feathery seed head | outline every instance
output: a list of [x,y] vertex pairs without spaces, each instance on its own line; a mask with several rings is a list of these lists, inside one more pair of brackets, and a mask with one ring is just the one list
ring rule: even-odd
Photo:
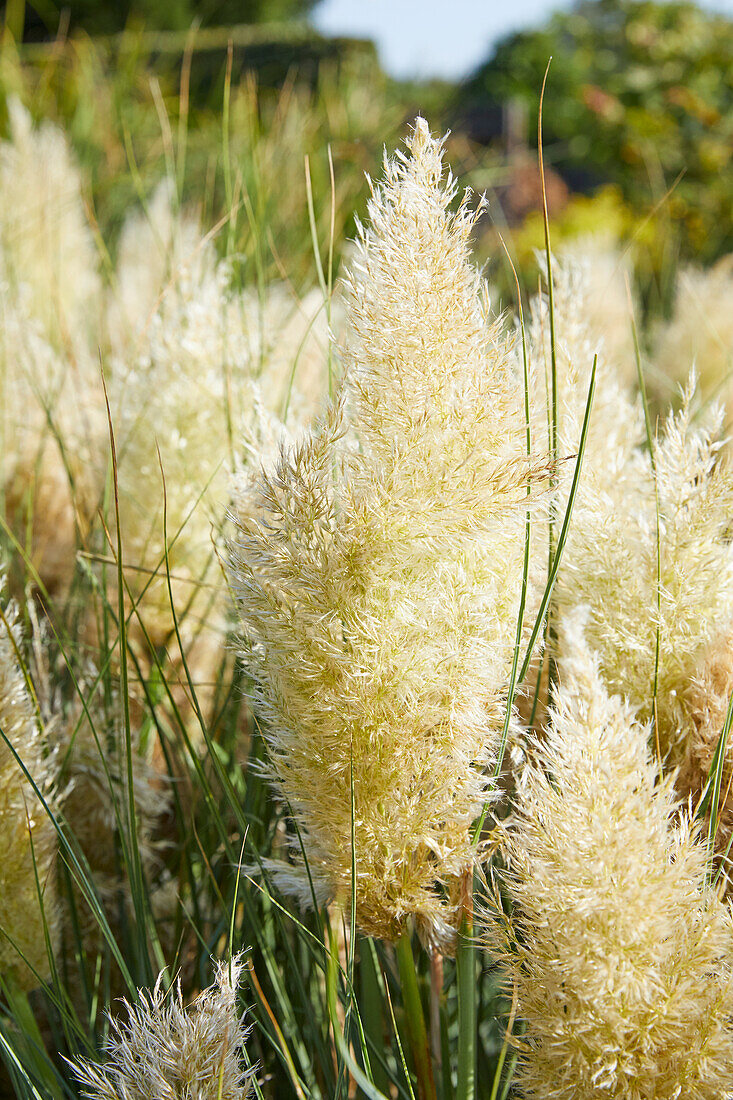
[[[591,478],[604,484],[619,472],[630,455],[644,440],[643,411],[639,402],[631,399],[628,383],[628,370],[618,347],[608,338],[597,316],[599,289],[591,275],[593,264],[584,253],[571,251],[553,260],[553,279],[558,399],[558,454],[562,459],[577,453],[594,357],[598,355],[596,390],[584,460],[584,485]],[[546,438],[551,396],[551,357],[549,299],[545,293],[532,299],[528,329],[528,344],[534,417],[535,438]],[[540,266],[547,267],[544,259],[540,257]]]
[[3,199],[0,215],[0,268],[14,294],[23,293],[33,315],[42,323],[44,334],[54,346],[76,346],[80,334],[87,334],[96,319],[101,287],[95,245],[84,209],[79,171],[73,160],[65,133],[50,122],[34,128],[30,115],[17,99],[8,100],[11,140],[0,143],[0,189]]
[[563,244],[559,259],[563,268],[568,265],[577,267],[582,287],[582,293],[577,305],[577,311],[604,360],[611,364],[620,381],[633,390],[636,386],[637,372],[632,323],[635,304],[633,296],[629,302],[629,290],[633,285],[633,270],[627,256],[621,252],[617,240],[601,232],[583,235]]
[[678,280],[674,310],[671,320],[659,328],[654,353],[654,361],[659,378],[670,385],[684,385],[689,368],[693,365],[699,378],[701,396],[704,400],[715,399],[722,401],[726,410],[726,424],[729,429],[733,422],[733,256],[727,255],[709,270],[688,269],[682,272]]
[[100,405],[102,389],[89,353],[80,346],[72,361],[50,344],[24,296],[14,296],[0,275],[0,489],[2,493],[4,517],[22,545],[28,545],[30,559],[46,589],[54,595],[67,589],[73,576],[79,529],[87,532],[104,480],[104,425]]
[[[455,186],[442,165],[441,145],[419,119],[405,153],[386,161],[384,179],[369,202],[370,227],[362,230],[348,284],[345,390],[316,430],[282,450],[278,464],[238,487],[231,571],[245,638],[246,659],[255,681],[255,707],[266,722],[274,779],[299,823],[318,900],[336,897],[348,912],[351,893],[353,824],[357,925],[369,934],[394,940],[413,916],[423,937],[448,947],[458,916],[458,881],[475,859],[470,826],[488,795],[485,769],[497,748],[517,620],[529,478],[521,400],[509,347],[487,319],[480,278],[469,260],[468,236],[473,219],[465,202],[452,213]],[[274,869],[279,884],[308,903],[310,882],[299,866]]]
[[10,605],[3,608],[0,620],[0,752],[0,961],[0,974],[13,979],[26,989],[33,989],[49,972],[44,925],[48,931],[53,946],[57,938],[58,918],[55,875],[56,831],[26,775],[19,765],[7,742],[11,745],[48,803],[54,805],[50,790],[54,776],[53,767],[44,749],[34,710],[17,656],[21,642],[15,609]]
[[[681,412],[668,418],[664,434],[654,444],[656,478],[648,453],[631,453],[616,475],[604,483],[590,482],[574,513],[574,531],[567,545],[556,596],[561,615],[582,604],[590,608],[586,637],[599,658],[603,678],[610,691],[624,693],[644,720],[651,718],[658,630],[659,634],[659,666],[657,672],[657,731],[663,755],[674,766],[683,762],[689,725],[682,701],[691,679],[700,672],[707,650],[733,621],[733,546],[728,535],[733,504],[733,480],[728,462],[719,455],[720,417],[714,411],[695,425],[691,407],[692,390],[688,390]],[[657,537],[657,503],[659,510],[659,541]]]
[[243,964],[239,956],[229,964],[219,962],[214,984],[202,992],[188,1010],[184,1007],[180,986],[164,991],[161,975],[152,991],[141,991],[138,1005],[123,1002],[127,1011],[127,1021],[111,1019],[111,1031],[105,1042],[107,1061],[101,1064],[80,1060],[73,1067],[84,1094],[90,1100],[243,1100],[249,1094],[252,1071],[244,1068],[242,1053],[247,1032],[237,1010],[236,995]]
[[534,744],[534,758],[520,782],[516,818],[510,832],[508,886],[514,905],[506,959],[528,1029],[517,1081],[526,1098],[601,1097],[640,1100],[687,1098],[724,1100],[733,1090],[733,971],[733,918],[706,882],[706,849],[674,799],[670,779],[661,781],[647,749],[648,730],[636,721],[630,705],[604,688],[597,658],[587,649],[578,612],[566,620],[559,685],[545,742]]
[[[597,355],[596,381],[581,474],[555,592],[555,606],[562,612],[566,601],[575,599],[576,576],[583,576],[589,585],[603,583],[603,578],[587,570],[587,544],[597,556],[602,553],[609,536],[604,528],[618,500],[626,505],[629,493],[635,498],[639,483],[648,484],[648,468],[640,449],[645,436],[642,403],[632,400],[618,356],[618,348],[601,333],[595,299],[599,292],[597,281],[589,276],[593,266],[584,252],[572,251],[553,259],[557,452],[558,458],[555,515],[560,518],[565,511],[578,455],[594,359]],[[549,293],[540,293],[532,299],[526,333],[533,440],[545,440],[553,417],[552,355]],[[520,713],[540,726],[547,700],[545,683],[535,698],[536,667],[528,676],[529,692],[520,702]],[[537,539],[533,569],[545,582],[547,541]],[[608,585],[615,592],[620,563],[615,562],[607,575]],[[547,278],[545,257],[537,257]],[[519,339],[515,353],[518,359],[523,353]],[[587,591],[580,599],[589,599]]]
[[99,284],[95,249],[82,204],[80,179],[63,133],[50,123],[34,130],[29,115],[16,100],[9,101],[12,140],[0,143],[0,189],[4,198],[0,212],[0,483],[6,520],[24,545],[28,542],[32,564],[51,593],[67,588],[74,570],[78,528],[85,530],[94,512],[103,479],[104,422],[100,415],[99,367],[89,338],[95,331]]
[[165,297],[190,284],[197,287],[213,274],[217,261],[213,242],[204,238],[197,217],[186,211],[177,211],[174,206],[175,184],[166,178],[155,189],[145,212],[135,211],[127,217],[121,231],[118,247],[114,284],[109,293],[106,308],[107,335],[113,355],[128,358],[135,355],[148,325]]
[[[269,409],[282,415],[285,395],[293,379],[290,423],[310,404],[316,407],[325,388],[325,371],[317,378],[309,371],[309,399],[299,399],[299,369],[312,360],[324,335],[324,320],[310,328],[316,311],[312,298],[300,309],[280,287],[270,290],[262,305],[252,292],[238,294],[232,289],[230,265],[217,261],[215,251],[188,215],[173,216],[168,192],[158,192],[153,205],[162,209],[162,239],[156,241],[157,226],[135,221],[128,227],[120,283],[130,291],[121,303],[139,321],[131,360],[121,346],[110,383],[119,457],[120,516],[131,588],[140,601],[141,616],[154,647],[169,647],[174,664],[178,657],[165,565],[164,518],[165,513],[170,579],[183,647],[203,699],[221,658],[225,629],[225,591],[212,540],[221,531],[228,497],[228,480],[236,441],[255,419],[255,390]],[[137,302],[132,268],[142,262],[140,238],[149,239],[153,256],[158,258]],[[133,622],[133,641],[144,660],[147,656]]]

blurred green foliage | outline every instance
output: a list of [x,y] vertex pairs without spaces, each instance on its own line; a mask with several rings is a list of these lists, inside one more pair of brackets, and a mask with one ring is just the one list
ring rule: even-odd
[[[130,24],[143,25],[150,29],[173,30],[187,30],[195,21],[200,27],[246,23],[274,22],[307,16],[318,0],[113,0],[28,0],[24,7],[26,33],[34,37],[56,34],[60,26],[67,24],[71,31],[81,29],[90,34],[109,34],[122,31]],[[18,0],[0,5],[2,12],[18,6]]]
[[[396,144],[404,137],[405,103],[379,70],[373,49],[363,50],[363,43],[309,36],[314,56],[323,41],[328,47],[316,64],[301,50],[291,65],[284,64],[280,84],[266,84],[242,33],[229,61],[226,35],[215,49],[202,32],[183,39],[183,52],[160,53],[155,37],[139,29],[109,41],[78,34],[55,46],[29,46],[19,50],[7,40],[0,54],[0,135],[7,130],[7,97],[17,95],[38,122],[49,120],[65,128],[86,180],[88,211],[99,232],[100,245],[114,253],[118,233],[128,213],[145,204],[164,175],[173,180],[179,202],[198,211],[203,226],[214,227],[218,246],[238,260],[242,278],[249,282],[289,279],[300,289],[314,282],[313,239],[308,210],[305,161],[307,156],[314,200],[316,234],[325,258],[333,231],[335,263],[354,228],[354,210],[363,209],[369,189],[365,174],[378,171],[384,144]],[[266,43],[276,52],[279,40],[273,35],[265,41],[258,31],[253,40],[258,60]],[[283,28],[282,54],[301,39]]]
[[539,93],[548,59],[552,57],[544,103],[543,124],[546,160],[574,186],[586,189],[612,182],[635,211],[649,214],[660,204],[665,204],[669,229],[682,256],[710,262],[733,249],[733,179],[730,168],[733,145],[733,20],[702,10],[691,2],[643,0],[583,0],[572,12],[554,14],[543,28],[513,35],[500,44],[491,58],[459,91],[461,109],[475,112],[490,104],[519,100],[526,106],[531,134],[536,133]]
[[[67,130],[88,182],[88,204],[105,248],[114,253],[116,236],[128,210],[147,201],[162,175],[172,176],[180,202],[197,206],[204,225],[215,226],[220,248],[241,258],[240,273],[247,282],[289,278],[301,289],[314,281],[313,246],[305,183],[305,160],[308,156],[320,248],[327,256],[332,232],[335,265],[355,228],[354,211],[363,207],[368,191],[364,173],[377,173],[383,146],[397,146],[418,110],[438,133],[452,127],[446,153],[456,174],[490,199],[490,214],[480,225],[476,251],[488,264],[498,301],[513,302],[514,280],[498,230],[527,289],[537,280],[534,251],[543,236],[537,212],[518,223],[503,207],[518,167],[536,163],[535,139],[539,93],[548,57],[553,55],[544,107],[545,163],[561,173],[576,194],[552,213],[552,245],[586,233],[601,233],[630,251],[644,308],[662,312],[670,307],[679,262],[710,262],[733,249],[733,178],[729,170],[733,136],[733,22],[684,2],[656,3],[649,0],[584,0],[573,12],[555,15],[544,28],[508,38],[475,76],[464,85],[398,83],[383,74],[371,42],[323,37],[300,21],[177,30],[148,29],[132,20],[124,34],[94,37],[79,29],[53,43],[14,45],[7,35],[0,56],[0,134],[4,132],[6,95],[17,94],[37,120],[52,119]],[[477,140],[470,124],[471,112],[491,117],[497,137],[502,104],[523,103],[527,144],[521,151]],[[247,10],[274,16],[310,3],[252,0]],[[164,7],[169,20],[179,2],[214,20],[226,9],[174,0]],[[333,163],[334,213],[331,218],[331,155]],[[226,11],[243,17],[233,1]]]

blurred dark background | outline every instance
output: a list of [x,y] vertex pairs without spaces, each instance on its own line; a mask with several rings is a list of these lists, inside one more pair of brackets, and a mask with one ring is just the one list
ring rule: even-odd
[[35,0],[31,3],[20,0],[13,0],[1,6],[17,30],[22,20],[24,39],[39,40],[57,35],[60,27],[66,27],[69,31],[82,30],[91,35],[115,33],[135,24],[161,30],[187,30],[195,21],[200,27],[273,22],[306,17],[318,0],[128,0],[116,0],[112,3],[101,0],[74,0],[58,5],[49,0]]

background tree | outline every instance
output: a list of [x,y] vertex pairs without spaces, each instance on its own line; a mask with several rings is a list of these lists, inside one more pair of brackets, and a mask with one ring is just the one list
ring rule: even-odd
[[617,183],[625,199],[638,209],[652,210],[675,183],[667,208],[680,252],[710,261],[733,249],[733,182],[729,170],[733,140],[733,22],[724,15],[705,12],[691,2],[662,3],[651,0],[584,0],[570,12],[554,14],[543,27],[506,37],[458,93],[459,107],[480,139],[481,118],[488,118],[498,105],[517,100],[526,107],[529,135],[536,132],[539,91],[547,61],[552,56],[543,120],[547,159],[573,187],[588,190],[601,183]]
[[307,16],[318,0],[165,0],[122,0],[114,4],[98,0],[37,0],[27,3],[23,0],[9,0],[1,6],[3,17],[14,21],[16,28],[24,16],[24,36],[35,38],[55,35],[62,19],[68,17],[70,30],[81,29],[92,35],[122,31],[129,22],[141,23],[152,29],[186,30],[196,18],[202,26],[244,23],[273,22]]

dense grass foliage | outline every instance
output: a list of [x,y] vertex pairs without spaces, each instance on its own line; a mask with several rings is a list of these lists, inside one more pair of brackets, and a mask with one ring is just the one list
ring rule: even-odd
[[[729,536],[733,475],[726,431],[733,406],[730,260],[679,272],[670,320],[642,311],[629,252],[607,225],[583,224],[569,243],[541,216],[545,246],[528,284],[487,282],[472,253],[487,211],[449,172],[451,159],[471,176],[487,168],[461,140],[439,140],[421,117],[401,132],[405,102],[324,70],[314,88],[293,82],[274,95],[227,80],[221,116],[189,102],[182,74],[144,89],[137,61],[91,88],[100,53],[81,42],[28,71],[7,48],[2,57],[7,124],[0,151],[0,1091],[21,1100],[187,1098],[497,1100],[506,1096],[723,1100],[731,1094],[733,941],[728,872],[733,822],[733,545]],[[522,243],[510,237],[490,270],[509,272]]]

